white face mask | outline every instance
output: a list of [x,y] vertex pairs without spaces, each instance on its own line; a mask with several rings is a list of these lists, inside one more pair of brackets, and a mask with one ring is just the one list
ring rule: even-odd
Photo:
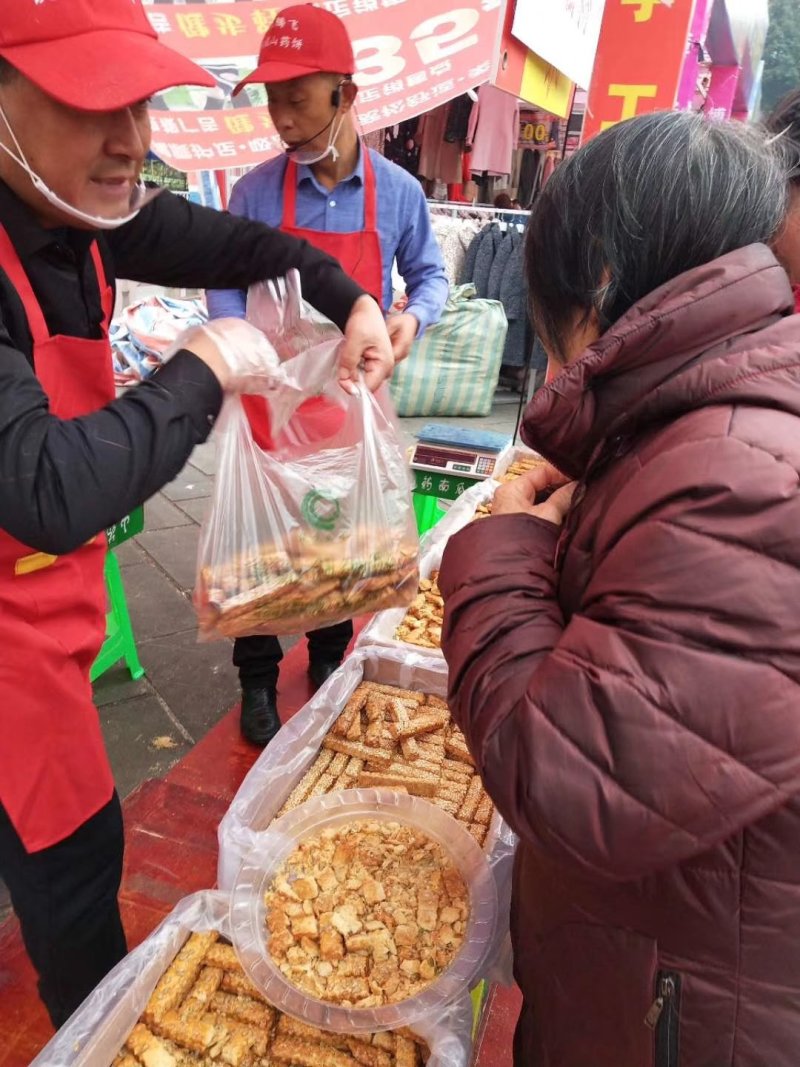
[[110,218],[92,215],[84,212],[60,198],[29,165],[13,130],[1,106],[0,115],[11,136],[17,151],[18,155],[1,142],[0,147],[27,173],[36,189],[47,201],[61,212],[94,228],[104,230],[115,229],[135,218],[143,206],[162,192],[161,188],[148,189],[142,182],[138,182],[133,191],[129,205],[130,211],[126,216]]
[[330,155],[335,163],[340,154],[335,144],[343,125],[346,115],[342,114],[337,125],[335,118],[332,124],[327,147],[320,153],[314,154],[313,150],[306,152],[298,150],[286,152],[299,165],[309,166],[322,161]]

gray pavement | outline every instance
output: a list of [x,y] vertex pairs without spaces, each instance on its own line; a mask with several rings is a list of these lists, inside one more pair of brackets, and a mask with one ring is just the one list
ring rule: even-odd
[[[198,644],[194,610],[191,602],[199,529],[209,504],[215,468],[214,440],[198,447],[180,475],[145,505],[145,531],[117,550],[139,654],[146,673],[142,679],[133,681],[123,663],[109,670],[95,685],[95,696],[118,790],[123,799],[144,780],[163,776],[238,700],[237,675],[231,663],[231,643],[227,640]],[[500,389],[489,417],[476,419],[414,418],[400,420],[408,444],[425,423],[435,421],[513,435],[520,396]],[[9,907],[0,881],[0,921]]]

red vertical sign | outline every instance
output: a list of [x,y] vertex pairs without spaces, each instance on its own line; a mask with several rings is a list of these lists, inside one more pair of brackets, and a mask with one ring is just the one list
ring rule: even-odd
[[588,98],[582,140],[587,140],[602,130],[640,114],[673,108],[687,49],[688,35],[694,0],[607,0],[604,14],[595,66]]

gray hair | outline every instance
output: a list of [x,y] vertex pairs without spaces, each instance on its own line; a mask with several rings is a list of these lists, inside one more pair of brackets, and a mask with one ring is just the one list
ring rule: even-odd
[[645,295],[684,272],[751,243],[769,242],[781,228],[787,210],[789,162],[779,144],[769,144],[764,132],[738,123],[717,123],[689,113],[663,112],[642,116],[617,125],[591,140],[555,172],[534,205],[526,242],[526,264],[535,330],[561,359],[566,356],[566,340],[572,328],[595,312],[604,332]]

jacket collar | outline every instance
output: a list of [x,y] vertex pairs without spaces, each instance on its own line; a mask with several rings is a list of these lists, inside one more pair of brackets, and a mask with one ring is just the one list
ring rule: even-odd
[[642,299],[607,332],[536,394],[526,411],[521,432],[522,439],[568,475],[580,478],[594,450],[610,435],[628,432],[645,422],[654,422],[704,404],[726,379],[739,372],[751,346],[747,336],[766,327],[794,311],[793,295],[786,273],[766,246],[758,244],[738,250],[679,276]]
[[77,255],[82,256],[86,254],[92,242],[97,235],[94,231],[82,230],[68,226],[52,228],[43,226],[37,219],[31,208],[4,182],[0,179],[0,222],[7,232],[20,258],[24,261],[46,250],[69,245]]

